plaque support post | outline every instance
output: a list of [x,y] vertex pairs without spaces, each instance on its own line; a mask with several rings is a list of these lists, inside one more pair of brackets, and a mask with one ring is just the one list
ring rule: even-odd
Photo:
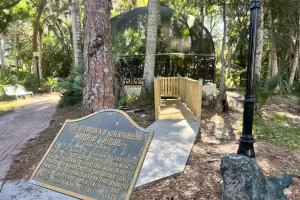
[[238,151],[237,153],[251,158],[255,157],[254,146],[254,142],[255,142],[254,138],[252,134],[253,123],[254,107],[255,100],[254,95],[254,76],[255,66],[256,44],[257,33],[258,19],[258,12],[260,8],[260,0],[252,0],[251,4],[250,29],[250,33],[248,55],[247,79],[246,93],[244,103],[243,126],[242,137],[241,135]]

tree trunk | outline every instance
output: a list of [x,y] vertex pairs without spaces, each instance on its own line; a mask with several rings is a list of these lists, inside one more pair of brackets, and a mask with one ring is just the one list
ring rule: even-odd
[[268,80],[271,76],[272,64],[272,58],[271,47],[268,48],[270,48],[269,51],[268,65],[267,78]]
[[42,31],[40,28],[39,33],[39,75],[40,79],[43,79],[42,70],[42,49],[43,51],[42,46]]
[[291,84],[291,86],[294,82],[295,74],[296,74],[296,70],[299,65],[299,43],[300,37],[298,37],[295,45],[294,51],[294,55],[292,63],[292,65],[289,78],[289,84]]
[[14,57],[14,64],[16,68],[17,73],[18,71],[18,67],[19,69],[18,62],[18,31],[17,26],[18,25],[14,24],[13,29],[14,33],[13,34],[13,41]]
[[271,56],[270,63],[269,63],[271,67],[271,77],[275,76],[278,72],[278,66],[277,51],[276,42],[275,40],[273,26],[273,22],[271,10],[268,11],[269,21],[269,31],[270,49],[271,53],[270,54]]
[[[32,48],[32,52],[38,52],[38,35],[40,24],[40,19],[42,15],[45,5],[46,7],[47,0],[40,0],[39,6],[37,7],[38,11],[35,19],[33,25],[34,30],[33,31]],[[35,58],[33,56],[33,67],[35,75],[37,73],[37,69],[36,62]]]
[[1,66],[4,67],[5,65],[5,59],[4,61],[5,57],[5,43],[4,39],[2,35],[0,35],[0,58]]
[[106,108],[114,108],[114,90],[113,86],[114,82],[115,67],[113,61],[111,53],[112,49],[111,42],[111,35],[110,12],[112,8],[112,4],[110,0],[85,0],[84,6],[85,14],[85,24],[84,22],[85,30],[84,53],[84,76],[83,99],[83,115],[88,115],[101,109]]
[[255,70],[256,78],[260,79],[261,75],[261,69],[263,52],[264,40],[264,2],[265,1],[261,0],[261,7],[259,13],[258,25],[257,38],[256,58],[255,63]]
[[83,63],[82,52],[82,45],[81,40],[82,42],[81,29],[81,17],[80,4],[80,0],[72,0],[71,12],[72,14],[72,22],[73,42],[74,60],[74,65],[77,66]]
[[146,98],[153,94],[154,71],[155,67],[156,46],[157,42],[157,30],[158,26],[159,6],[159,1],[157,0],[149,0],[148,5],[148,17],[147,32],[146,53],[145,60],[145,64],[143,78],[143,83],[142,87],[141,96],[142,98]]
[[296,81],[297,79],[300,83],[300,69],[299,64],[296,70],[296,72],[297,72],[295,76],[296,77]]
[[224,0],[223,11],[223,25],[224,23],[223,32],[223,37],[221,55],[221,69],[220,86],[216,104],[215,109],[217,112],[221,112],[225,111],[224,108],[228,106],[226,92],[225,84],[226,70],[226,61],[225,54],[226,36],[227,30],[226,11],[226,1]]

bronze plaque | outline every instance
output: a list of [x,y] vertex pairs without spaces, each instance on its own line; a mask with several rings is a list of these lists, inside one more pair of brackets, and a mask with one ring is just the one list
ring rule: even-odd
[[74,120],[67,120],[63,126],[48,150],[30,180],[31,183],[75,197],[82,199],[117,200],[125,200],[129,199],[136,182],[152,137],[153,133],[138,126],[127,114],[122,111],[110,109],[101,111],[80,119]]

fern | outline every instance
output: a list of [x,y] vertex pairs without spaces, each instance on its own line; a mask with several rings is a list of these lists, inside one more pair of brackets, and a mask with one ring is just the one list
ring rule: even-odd
[[270,98],[274,93],[276,89],[276,88],[279,84],[281,77],[279,74],[276,74],[276,75],[265,81],[256,79],[255,87],[257,96],[258,96],[259,100],[259,104],[258,109],[259,109],[264,105],[265,105]]
[[61,99],[59,102],[59,106],[61,107],[72,106],[74,105],[81,109],[82,104],[83,86],[83,65],[79,65],[77,66],[76,66],[72,69],[68,78],[62,81],[59,85],[60,91],[61,89],[62,95]]

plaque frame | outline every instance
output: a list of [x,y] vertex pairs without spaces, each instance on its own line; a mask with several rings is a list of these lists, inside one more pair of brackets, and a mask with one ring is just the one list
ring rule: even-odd
[[127,113],[121,110],[115,109],[104,109],[81,118],[71,120],[69,119],[66,120],[60,129],[58,133],[48,149],[42,159],[37,166],[32,175],[29,181],[31,183],[48,189],[68,195],[73,197],[78,198],[85,200],[98,200],[75,192],[74,192],[54,186],[37,180],[34,180],[34,177],[43,163],[53,146],[62,132],[64,128],[68,122],[75,122],[84,120],[100,113],[107,112],[117,112],[121,114],[136,128],[143,132],[145,132],[149,133],[149,137],[146,142],[139,161],[133,177],[128,190],[125,200],[129,200],[132,193],[134,189],[134,187],[136,183],[141,169],[147,153],[154,134],[154,131],[150,130],[146,130],[146,129],[141,127],[134,121],[131,118]]

